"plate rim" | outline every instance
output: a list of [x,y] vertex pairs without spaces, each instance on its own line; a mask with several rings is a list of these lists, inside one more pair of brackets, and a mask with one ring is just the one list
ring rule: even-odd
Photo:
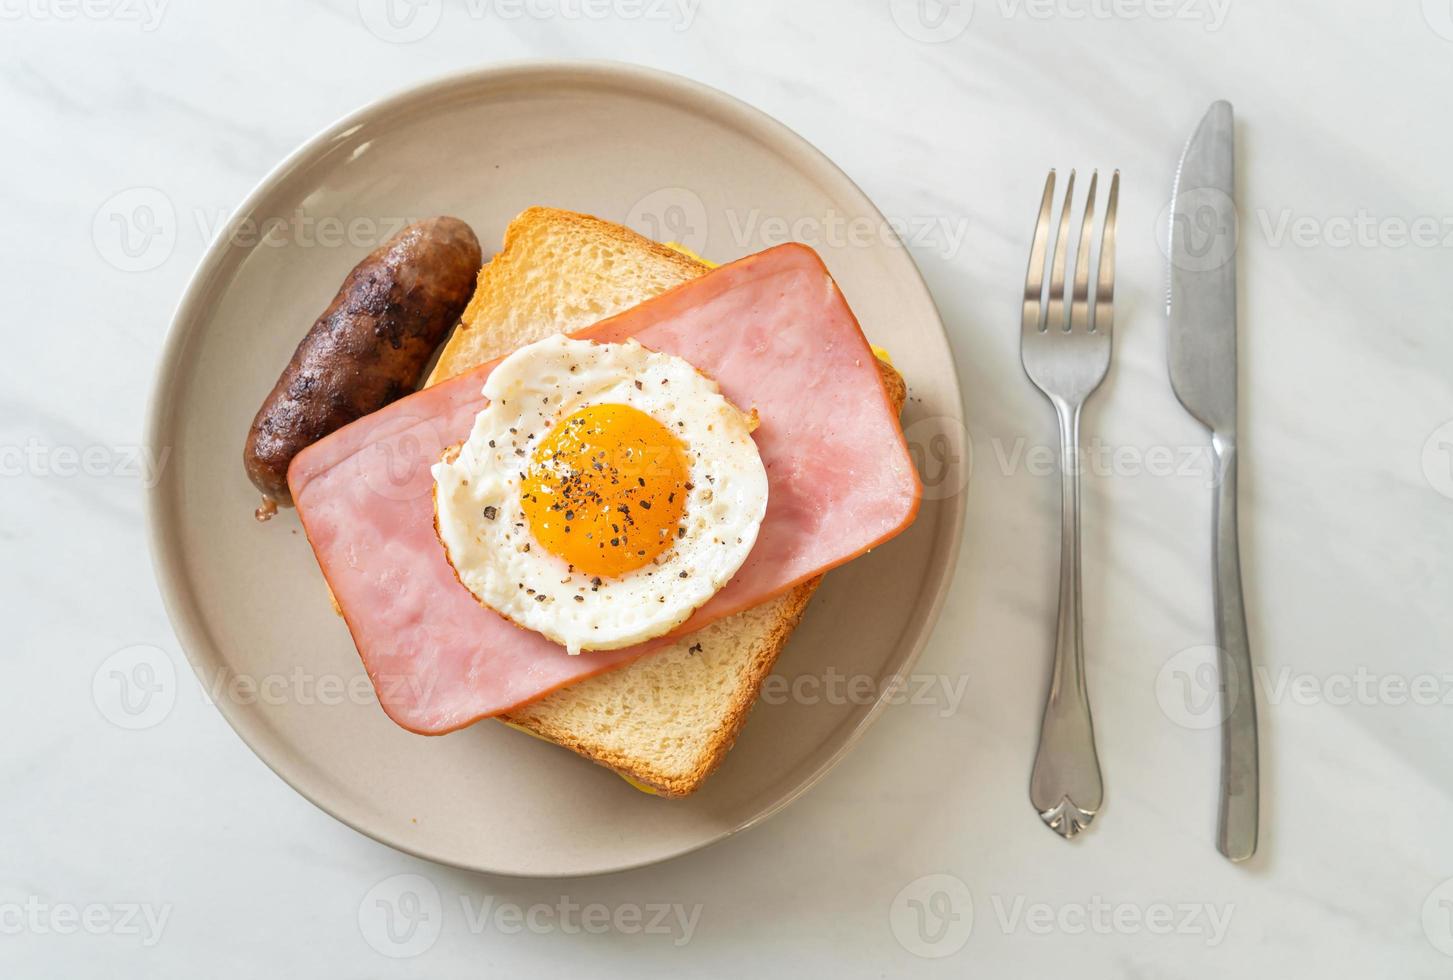
[[[956,444],[955,467],[963,470],[958,505],[947,509],[948,526],[935,547],[944,570],[924,614],[905,631],[907,653],[897,668],[903,674],[914,668],[940,617],[955,576],[966,516],[968,477],[962,387],[942,316],[911,253],[867,194],[821,150],[782,121],[732,95],[685,76],[638,64],[609,60],[524,59],[453,71],[370,100],[312,135],[287,154],[251,188],[203,252],[174,310],[156,363],[147,403],[144,445],[154,452],[173,425],[178,368],[194,330],[184,329],[203,312],[204,302],[231,251],[230,239],[288,172],[366,122],[412,104],[483,85],[574,76],[623,84],[626,89],[681,103],[696,114],[704,111],[758,137],[769,136],[813,160],[815,173],[836,180],[897,240],[910,273],[904,283],[919,293],[936,320],[941,352],[952,367],[952,439]],[[638,860],[584,870],[535,872],[489,867],[423,847],[351,818],[315,787],[305,787],[287,769],[287,753],[271,741],[261,717],[221,698],[213,703],[234,732],[263,764],[304,799],[352,830],[402,853],[447,867],[519,879],[564,879],[612,874],[654,865],[701,850],[764,822],[804,795],[847,755],[886,706],[891,692],[886,686],[834,749],[791,788],[751,816],[703,836],[702,840]],[[180,561],[180,544],[167,529],[168,480],[161,480],[146,489],[145,512],[149,558],[168,619],[194,673],[205,686],[206,659],[221,660]]]

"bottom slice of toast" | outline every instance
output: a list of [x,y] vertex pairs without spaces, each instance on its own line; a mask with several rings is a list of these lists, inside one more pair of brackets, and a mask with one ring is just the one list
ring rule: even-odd
[[[637,787],[669,797],[683,797],[697,790],[730,750],[772,668],[820,582],[821,575],[765,603],[708,625],[629,665],[570,685],[505,715],[499,720],[572,750],[617,772]],[[574,332],[706,273],[710,265],[609,222],[570,212],[538,207],[526,210],[507,227],[502,250],[480,271],[475,295],[428,381],[434,384],[557,332]],[[893,367],[879,361],[889,399],[901,411],[907,388]]]

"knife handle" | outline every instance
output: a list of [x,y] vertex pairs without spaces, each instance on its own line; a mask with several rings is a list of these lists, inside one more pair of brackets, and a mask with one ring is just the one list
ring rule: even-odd
[[1220,803],[1218,827],[1218,850],[1234,863],[1246,860],[1255,853],[1258,839],[1259,803],[1259,759],[1254,684],[1240,572],[1237,511],[1237,448],[1233,440],[1212,436],[1220,476],[1213,510],[1216,630],[1223,713]]

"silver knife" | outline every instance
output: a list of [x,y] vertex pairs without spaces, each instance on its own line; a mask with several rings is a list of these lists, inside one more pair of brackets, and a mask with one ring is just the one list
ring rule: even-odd
[[1182,153],[1172,194],[1169,247],[1168,334],[1169,374],[1175,393],[1188,412],[1209,429],[1219,477],[1213,511],[1215,620],[1220,676],[1222,747],[1218,850],[1233,862],[1245,861],[1255,853],[1258,838],[1259,758],[1253,678],[1241,582],[1237,524],[1236,212],[1234,194],[1234,142],[1232,105],[1218,100],[1206,113]]

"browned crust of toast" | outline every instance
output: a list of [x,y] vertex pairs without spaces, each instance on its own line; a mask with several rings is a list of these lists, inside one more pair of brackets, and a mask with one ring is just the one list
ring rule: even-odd
[[707,265],[625,227],[586,214],[539,206],[533,206],[521,212],[507,226],[501,248],[479,271],[474,292],[455,331],[451,336],[424,386],[428,387],[446,379],[452,354],[455,349],[455,335],[467,334],[476,329],[475,325],[494,290],[496,278],[508,278],[514,258],[513,245],[523,237],[534,233],[539,226],[549,224],[573,226],[585,232],[616,240],[623,246],[649,253],[656,260],[676,268],[686,278],[696,278],[711,270]]
[[[800,621],[811,598],[823,579],[821,575],[798,585],[785,594],[782,613],[764,643],[760,644],[747,670],[747,681],[741,685],[724,714],[721,725],[697,765],[685,775],[657,772],[641,766],[640,761],[605,747],[592,744],[532,713],[528,705],[516,712],[499,715],[498,719],[567,748],[667,798],[681,798],[695,792],[723,761],[735,742],[759,696],[761,687]],[[906,382],[891,364],[878,360],[878,366],[886,395],[897,412],[901,412],[907,396]]]
[[658,772],[642,766],[639,759],[578,738],[569,728],[561,728],[531,714],[527,705],[520,713],[497,716],[501,720],[573,751],[628,778],[633,782],[647,786],[663,797],[680,798],[693,793],[722,762],[733,745],[759,695],[761,686],[802,617],[808,603],[821,581],[821,575],[797,586],[785,595],[782,617],[775,623],[765,643],[761,644],[748,668],[748,682],[741,686],[724,714],[721,726],[697,766],[684,776]]
[[[697,277],[711,270],[708,266],[682,253],[639,234],[629,228],[606,221],[591,215],[537,206],[522,211],[507,226],[501,249],[496,256],[509,256],[513,245],[520,237],[531,232],[536,225],[546,221],[578,227],[652,254],[654,258],[675,266],[686,275]],[[470,329],[489,293],[487,289],[491,281],[491,263],[486,263],[481,267],[477,280],[476,290],[462,318],[462,329]]]

